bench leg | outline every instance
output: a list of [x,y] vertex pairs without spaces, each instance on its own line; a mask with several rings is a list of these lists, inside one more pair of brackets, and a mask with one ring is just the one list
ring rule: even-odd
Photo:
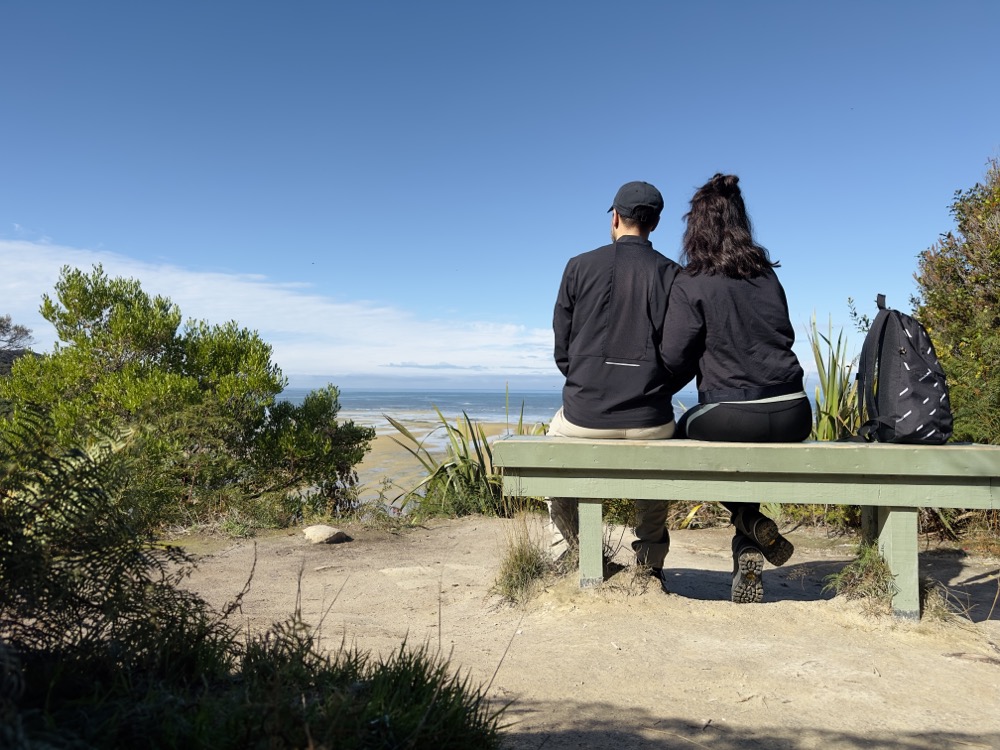
[[860,506],[860,526],[862,542],[866,544],[873,544],[877,541],[879,532],[878,525],[879,521],[878,516],[878,508],[874,506]]
[[879,507],[878,512],[878,535],[880,552],[887,562],[894,577],[897,589],[892,601],[894,615],[903,619],[918,620],[920,616],[918,563],[917,548],[918,508],[889,508]]
[[580,587],[585,588],[597,586],[603,583],[604,578],[603,569],[603,542],[602,501],[598,499],[580,499],[579,504],[579,545]]

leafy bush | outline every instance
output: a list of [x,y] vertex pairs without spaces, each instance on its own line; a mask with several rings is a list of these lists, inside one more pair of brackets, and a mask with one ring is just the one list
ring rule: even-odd
[[333,385],[307,393],[300,406],[284,401],[270,407],[265,421],[257,435],[253,457],[256,484],[253,488],[255,495],[277,495],[284,499],[286,507],[299,518],[344,516],[357,508],[355,489],[358,479],[355,467],[364,458],[375,435],[373,428],[356,425],[352,422],[338,423],[339,391]]
[[313,747],[374,748],[490,748],[498,746],[500,712],[489,707],[482,691],[449,671],[447,662],[404,643],[391,657],[378,661],[356,650],[324,654],[300,613],[245,641],[229,621],[242,596],[220,614],[179,585],[192,563],[178,548],[162,547],[133,523],[130,512],[111,501],[129,475],[121,460],[131,436],[120,434],[96,438],[88,449],[57,449],[48,438],[52,427],[42,415],[30,414],[0,432],[0,721],[0,746],[14,750],[43,747],[115,748],[128,747],[185,747],[194,750]]
[[919,294],[913,299],[915,315],[928,330],[948,379],[955,424],[954,440],[1000,444],[1000,163],[995,158],[989,164],[985,180],[966,191],[957,191],[950,209],[956,224],[955,231],[943,234],[938,242],[920,254],[916,279]]
[[[965,191],[956,191],[950,210],[956,225],[955,230],[942,235],[939,241],[921,253],[915,278],[919,290],[913,300],[915,315],[927,327],[948,379],[951,403],[955,419],[954,441],[1000,444],[1000,160],[991,159],[984,180]],[[1000,532],[1000,511],[969,511],[941,509],[933,515],[931,529],[955,538],[970,533],[992,535],[994,547]]]
[[351,504],[357,478],[353,471],[375,438],[372,429],[337,423],[338,391],[331,386],[309,394],[300,406],[274,401],[286,383],[279,368],[271,361],[271,347],[256,334],[231,321],[220,326],[190,320],[181,328],[181,310],[167,298],[145,294],[137,280],[107,277],[99,264],[89,273],[64,266],[53,298],[43,297],[42,315],[54,325],[61,341],[51,354],[17,359],[9,377],[0,379],[0,401],[7,401],[16,416],[28,408],[44,408],[54,428],[48,439],[63,447],[86,443],[94,432],[134,431],[129,453],[135,469],[113,499],[153,524],[188,524],[237,518],[240,524],[279,526],[321,509],[330,515]]
[[8,375],[15,360],[28,352],[27,347],[32,343],[31,331],[23,325],[13,323],[10,315],[1,315],[0,320],[0,377]]

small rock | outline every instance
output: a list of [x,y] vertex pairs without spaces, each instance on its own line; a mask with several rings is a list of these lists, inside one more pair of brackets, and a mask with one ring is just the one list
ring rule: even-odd
[[343,542],[347,540],[347,534],[341,530],[327,525],[318,524],[307,527],[302,531],[307,539],[314,544],[330,544]]

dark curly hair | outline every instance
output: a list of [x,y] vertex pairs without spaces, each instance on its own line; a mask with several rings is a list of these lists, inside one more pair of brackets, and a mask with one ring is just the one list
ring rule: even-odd
[[689,212],[684,216],[687,226],[684,234],[681,261],[692,275],[703,273],[709,275],[720,274],[737,279],[748,279],[760,276],[780,264],[771,260],[767,250],[753,239],[752,225],[738,183],[738,176],[717,173],[693,195]]

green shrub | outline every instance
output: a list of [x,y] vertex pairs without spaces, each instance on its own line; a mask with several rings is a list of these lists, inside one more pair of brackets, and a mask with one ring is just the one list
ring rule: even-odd
[[357,478],[353,469],[370,447],[373,430],[338,421],[339,393],[332,385],[308,394],[301,405],[275,401],[286,381],[271,359],[271,347],[256,334],[231,321],[218,326],[194,320],[181,325],[181,310],[167,298],[147,295],[135,279],[108,278],[99,264],[89,272],[63,267],[54,298],[43,296],[42,314],[55,328],[60,340],[51,354],[17,359],[9,376],[0,379],[0,402],[7,402],[16,419],[24,410],[45,410],[53,426],[45,438],[64,448],[86,443],[95,432],[133,431],[129,452],[135,470],[112,498],[149,523],[164,525],[222,522],[233,515],[252,526],[287,525],[320,506],[330,515],[352,506]]
[[949,383],[950,398],[955,420],[954,440],[1000,444],[1000,160],[991,159],[985,179],[968,190],[956,192],[950,210],[955,222],[955,229],[941,235],[938,241],[919,255],[918,269],[915,275],[919,294],[913,299],[914,314],[928,330]]
[[482,690],[450,671],[448,662],[421,649],[409,650],[404,643],[390,658],[378,661],[359,651],[323,652],[299,612],[265,632],[245,638],[229,621],[246,589],[221,613],[178,585],[190,570],[191,560],[179,549],[157,544],[112,497],[130,480],[126,461],[129,434],[114,434],[92,440],[88,449],[58,449],[49,438],[52,425],[35,412],[14,423],[0,423],[0,745],[5,748],[66,747],[105,749],[128,747],[183,747],[195,750],[326,747],[351,748],[492,748],[498,746],[500,712],[490,708]]
[[633,501],[629,499],[609,499],[602,502],[602,516],[604,523],[631,527],[635,525],[635,505]]

